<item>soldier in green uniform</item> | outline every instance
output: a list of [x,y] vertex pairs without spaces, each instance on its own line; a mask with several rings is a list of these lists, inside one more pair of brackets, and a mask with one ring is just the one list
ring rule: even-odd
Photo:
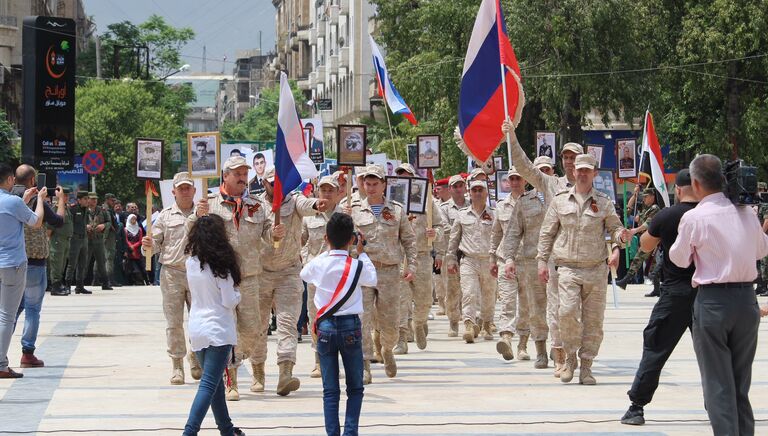
[[[66,258],[68,257],[70,248],[70,241],[73,235],[73,221],[72,214],[69,207],[64,207],[64,223],[61,227],[56,228],[47,224],[50,244],[50,251],[48,259],[49,265],[49,271],[51,279],[51,295],[56,296],[62,296],[69,295],[70,291],[69,288],[64,286],[65,273],[64,269]],[[68,188],[63,188],[65,196],[71,192]],[[54,198],[54,202],[58,200]]]
[[68,209],[72,218],[73,232],[70,242],[69,261],[66,275],[67,287],[66,291],[69,292],[69,286],[75,283],[75,294],[91,294],[92,292],[84,288],[84,277],[86,264],[88,260],[88,245],[87,234],[88,214],[87,210],[88,200],[88,192],[78,192],[77,197],[77,204]]
[[[88,248],[89,256],[94,258],[95,262],[95,266],[98,272],[102,287],[102,290],[110,290],[114,289],[109,285],[109,280],[107,276],[104,239],[105,234],[112,225],[109,213],[98,205],[98,195],[94,192],[89,192],[88,197],[87,222]],[[85,275],[87,266],[90,264],[90,260],[82,265],[83,275]]]
[[[643,190],[643,207],[636,220],[637,226],[629,231],[634,235],[642,233],[646,231],[653,217],[658,213],[660,209],[656,202],[655,188],[650,187]],[[625,276],[615,283],[623,289],[624,289],[642,267],[643,263],[649,258],[651,253],[646,253],[639,250],[633,259]],[[640,184],[636,185],[632,196],[627,203],[627,209],[629,213],[634,207],[637,196],[640,190]]]

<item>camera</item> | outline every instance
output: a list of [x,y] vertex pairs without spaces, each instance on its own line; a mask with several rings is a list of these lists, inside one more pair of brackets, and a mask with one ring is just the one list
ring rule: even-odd
[[758,188],[757,167],[746,165],[743,160],[726,161],[724,168],[725,186],[724,192],[734,205],[752,205],[760,203],[761,199],[758,193]]

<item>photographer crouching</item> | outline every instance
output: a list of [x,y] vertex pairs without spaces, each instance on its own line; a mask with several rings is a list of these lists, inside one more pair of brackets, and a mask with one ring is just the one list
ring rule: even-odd
[[698,206],[683,215],[678,230],[678,237],[669,252],[670,260],[683,269],[692,262],[696,265],[691,286],[699,288],[693,309],[693,341],[701,376],[706,410],[715,435],[754,435],[754,417],[748,396],[751,383],[752,365],[756,351],[760,314],[752,284],[757,275],[756,261],[768,254],[768,237],[763,231],[752,208],[734,205],[723,192],[724,180],[721,161],[716,156],[705,154],[694,158],[689,167],[694,197],[700,200]]

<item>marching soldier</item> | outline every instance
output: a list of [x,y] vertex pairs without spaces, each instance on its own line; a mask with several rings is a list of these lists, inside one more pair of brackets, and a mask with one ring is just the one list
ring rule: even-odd
[[[106,268],[105,239],[105,235],[113,225],[109,213],[98,205],[98,195],[94,192],[88,193],[88,223],[87,227],[88,241],[88,252],[90,257],[94,259],[95,264],[95,268],[98,273],[101,284],[102,290],[112,290]],[[90,263],[90,260],[82,266],[84,276],[87,267]]]
[[[512,141],[511,148],[512,159],[520,175],[538,191],[542,194],[547,208],[556,194],[573,186],[575,182],[575,172],[574,165],[576,156],[583,153],[583,147],[579,144],[570,142],[563,145],[560,154],[565,175],[560,177],[547,170],[547,166],[540,162],[539,167],[530,161],[517,140],[511,121],[505,121],[502,126],[502,130],[505,134],[509,133]],[[552,355],[555,366],[554,375],[558,378],[564,367],[565,357],[559,327],[559,320],[558,273],[552,262],[549,273],[550,279],[547,285],[547,321],[551,338]]]
[[160,286],[163,302],[163,309],[167,325],[166,330],[168,353],[172,360],[173,369],[170,381],[171,385],[181,385],[185,383],[183,357],[187,354],[192,378],[198,381],[203,373],[194,352],[187,353],[183,322],[185,305],[189,311],[191,303],[191,296],[186,274],[186,262],[188,255],[184,253],[186,242],[186,232],[185,223],[194,212],[194,198],[196,190],[192,179],[188,172],[179,172],[174,176],[172,192],[176,201],[173,205],[162,210],[153,224],[151,236],[145,236],[142,241],[142,252],[146,248],[159,255],[159,261],[163,265],[160,271]]
[[[284,225],[273,226],[267,218],[262,204],[258,197],[247,192],[249,166],[244,157],[232,156],[223,164],[223,182],[218,193],[209,194],[199,201],[194,214],[190,214],[186,224],[188,230],[200,216],[211,214],[219,215],[224,219],[230,241],[239,257],[242,267],[242,280],[240,286],[241,300],[236,310],[238,334],[238,344],[233,363],[227,368],[225,391],[227,400],[236,402],[240,398],[237,383],[237,370],[243,359],[250,358],[252,366],[256,367],[255,343],[267,332],[260,318],[259,303],[259,276],[261,272],[261,249],[263,244],[272,244],[273,240],[280,240],[285,234]],[[251,389],[255,390],[261,385],[255,373]]]
[[[642,210],[637,217],[636,226],[630,230],[632,235],[640,234],[646,231],[652,219],[661,210],[656,203],[655,188],[650,187],[643,190],[643,206]],[[627,284],[631,281],[642,267],[644,262],[650,257],[651,253],[638,250],[630,265],[625,276],[615,283],[623,289],[626,289]],[[627,203],[627,212],[631,213],[635,206],[638,193],[640,192],[640,184],[635,186],[633,194]]]
[[[50,240],[50,254],[48,260],[51,279],[51,295],[56,296],[65,296],[70,294],[69,288],[64,286],[65,276],[65,263],[70,251],[70,242],[73,237],[74,228],[73,225],[73,217],[69,206],[64,206],[64,222],[61,227],[47,226]],[[62,188],[65,198],[54,197],[53,202],[66,201],[67,196],[71,191],[67,188]]]
[[72,216],[73,232],[70,244],[69,258],[66,275],[67,286],[65,290],[69,293],[69,286],[75,284],[75,294],[93,294],[84,287],[85,271],[85,267],[88,260],[88,237],[87,233],[88,219],[88,192],[81,191],[77,193],[77,204],[71,207],[70,210]]
[[[318,198],[328,201],[327,211],[305,217],[302,222],[302,241],[304,248],[304,265],[329,248],[325,239],[326,231],[326,226],[331,216],[337,209],[336,202],[338,198],[339,186],[337,179],[332,176],[325,176],[318,182]],[[316,287],[311,284],[307,284],[307,310],[311,332],[315,323],[317,308],[314,303],[314,298]],[[309,375],[313,378],[321,377],[318,353],[315,351],[315,366]],[[316,338],[312,334],[312,348],[316,351]]]
[[[449,320],[449,324],[448,337],[458,337],[459,322],[461,319],[461,306],[462,294],[460,284],[460,278],[459,274],[442,274],[446,289],[445,299],[446,313]],[[447,222],[447,228],[452,228],[460,210],[470,205],[466,195],[466,184],[463,178],[459,175],[453,175],[449,180],[451,199],[441,204],[441,208],[443,215]],[[447,230],[444,234],[444,244],[447,248],[451,232]],[[457,263],[461,262],[460,256],[456,256]]]
[[103,207],[109,215],[111,224],[104,234],[105,252],[105,264],[107,275],[110,280],[110,285],[117,286],[116,284],[113,284],[114,278],[114,271],[117,231],[118,233],[119,226],[114,209],[116,198],[114,194],[108,193],[105,196],[106,207]]
[[[538,279],[536,259],[540,230],[546,211],[542,194],[534,189],[522,195],[515,205],[513,216],[509,221],[509,226],[504,234],[501,250],[506,260],[504,274],[510,278],[516,277],[519,284],[519,292],[527,296],[529,307],[529,318],[531,335],[534,341],[537,355],[534,367],[538,369],[547,368],[548,364],[546,349],[546,341],[548,334],[548,328],[546,320],[547,303],[547,286]],[[548,156],[541,156],[547,160]],[[517,256],[512,255],[517,252]]]
[[566,383],[571,381],[578,366],[577,353],[581,364],[579,384],[594,385],[596,381],[591,372],[592,360],[597,356],[603,337],[603,324],[607,290],[606,281],[608,265],[618,265],[619,249],[615,245],[606,266],[605,234],[609,234],[615,243],[623,246],[630,233],[622,226],[610,197],[592,188],[596,164],[592,155],[582,154],[575,159],[576,183],[573,187],[556,195],[547,211],[541,229],[537,256],[539,278],[545,282],[549,279],[548,260],[553,259],[558,270],[560,306],[559,310],[560,330],[566,355],[566,364],[560,375],[561,382]]
[[[407,217],[413,228],[416,238],[416,269],[413,282],[401,282],[400,323],[398,347],[407,354],[408,314],[413,305],[413,328],[417,347],[422,350],[427,347],[427,325],[429,313],[433,301],[432,290],[432,275],[433,267],[439,269],[442,265],[444,251],[443,224],[441,213],[434,198],[432,202],[425,207],[432,207],[432,227],[427,227],[426,214],[411,214]],[[416,171],[411,164],[403,163],[396,170],[396,174],[401,177],[416,177]],[[432,238],[436,243],[435,250],[437,254],[433,262],[428,243],[428,238]]]
[[515,332],[519,335],[518,350],[518,360],[530,360],[527,350],[527,341],[530,335],[529,320],[529,303],[523,282],[516,277],[508,277],[504,272],[505,263],[517,258],[519,251],[519,244],[505,253],[502,241],[517,218],[514,212],[518,200],[524,193],[524,182],[513,165],[508,172],[507,177],[510,183],[511,191],[507,197],[497,202],[495,218],[492,225],[490,254],[491,258],[491,274],[496,277],[501,308],[499,323],[500,339],[496,347],[505,360],[512,360],[514,356],[511,342]]
[[[277,394],[283,396],[300,388],[300,379],[293,377],[293,370],[296,360],[296,350],[298,342],[297,323],[301,311],[303,284],[299,276],[302,267],[301,260],[301,235],[303,218],[325,211],[328,204],[327,200],[309,199],[298,193],[292,193],[284,198],[279,211],[280,224],[285,230],[285,236],[278,245],[267,243],[262,246],[262,273],[260,277],[259,299],[260,317],[262,321],[269,319],[271,310],[274,306],[277,324],[277,360],[279,371]],[[252,361],[254,374],[254,384],[251,390],[255,392],[263,392],[265,380],[264,366],[267,353],[267,343],[265,334],[256,339],[255,357]],[[259,197],[269,222],[276,222],[272,208],[275,173],[275,168],[271,167],[266,173],[264,179],[264,192]]]
[[[403,206],[395,202],[390,202],[385,199],[386,177],[384,169],[376,165],[368,165],[361,173],[365,198],[358,203],[353,203],[351,213],[357,230],[363,234],[367,243],[365,250],[377,270],[378,282],[377,287],[363,287],[363,304],[365,310],[363,316],[364,384],[371,383],[370,365],[374,352],[374,340],[372,334],[375,329],[381,348],[376,350],[383,360],[386,375],[391,378],[396,376],[397,370],[393,349],[398,339],[400,296],[400,280],[411,282],[417,269],[415,235]],[[403,251],[405,255],[406,268],[401,276],[400,265],[403,259]]]
[[[443,214],[442,206],[449,201],[451,197],[450,192],[450,188],[448,184],[449,180],[448,177],[435,182],[435,200],[444,225],[443,237],[447,242],[445,234],[450,232],[450,226]],[[438,303],[438,310],[436,315],[441,316],[446,315],[446,308],[445,304],[446,292],[446,282],[445,278],[448,274],[441,269],[436,268],[433,274],[434,293]],[[447,245],[446,241],[443,245]]]
[[[453,224],[446,257],[449,275],[460,273],[460,281],[462,293],[462,312],[465,329],[463,339],[468,343],[473,343],[482,328],[484,340],[493,340],[492,326],[497,287],[491,272],[490,244],[492,226],[495,212],[487,203],[488,194],[486,182],[478,179],[470,183],[471,206],[459,210]],[[460,265],[457,261],[457,254],[460,250],[463,256]]]

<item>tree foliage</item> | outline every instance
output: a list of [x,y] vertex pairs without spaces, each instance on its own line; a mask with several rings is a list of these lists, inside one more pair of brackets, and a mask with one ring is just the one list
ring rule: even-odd
[[6,113],[0,110],[0,162],[13,165],[17,164],[20,156],[20,151],[17,143],[13,143],[13,139],[16,135],[12,125],[7,119]]

